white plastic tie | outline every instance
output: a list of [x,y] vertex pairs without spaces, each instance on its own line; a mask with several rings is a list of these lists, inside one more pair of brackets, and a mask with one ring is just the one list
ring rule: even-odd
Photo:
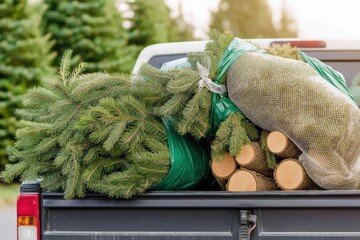
[[214,82],[208,77],[209,75],[209,68],[210,64],[208,64],[208,68],[205,67],[198,62],[197,63],[197,67],[199,74],[201,78],[198,83],[199,87],[199,91],[200,90],[204,87],[205,87],[210,91],[214,93],[221,94],[223,94],[227,92],[226,86],[225,85],[221,85]]

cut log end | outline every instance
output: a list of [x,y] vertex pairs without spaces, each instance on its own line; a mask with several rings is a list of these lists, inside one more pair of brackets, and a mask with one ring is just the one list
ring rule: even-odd
[[227,191],[262,191],[273,190],[277,189],[275,182],[270,179],[264,177],[251,171],[245,170],[246,169],[243,169],[236,171],[230,178],[227,185]]
[[237,166],[236,162],[234,157],[227,153],[226,152],[223,159],[219,161],[212,160],[211,162],[211,166],[212,172],[215,178],[222,180],[229,178],[232,173],[236,170]]
[[288,145],[288,138],[282,133],[278,131],[273,131],[268,134],[266,141],[266,143],[270,151],[275,154],[278,153],[280,153],[284,151]]
[[245,168],[266,176],[272,176],[272,171],[268,166],[265,154],[262,149],[259,143],[257,142],[253,142],[244,146],[243,147],[240,154],[235,158],[237,163],[242,167],[246,167]]
[[266,143],[269,150],[271,152],[281,157],[287,158],[292,157],[296,157],[300,154],[300,150],[297,148],[295,144],[290,141],[286,135],[279,131],[273,131],[268,134],[268,135],[266,139]]
[[281,189],[288,190],[304,190],[309,189],[314,185],[310,178],[307,175],[301,163],[296,159],[285,159],[279,164],[277,166],[274,171],[274,177],[276,182]]
[[248,144],[244,146],[243,145],[241,152],[236,158],[236,160],[240,166],[245,166],[249,164],[253,161],[254,161],[256,155],[256,150],[253,144]]

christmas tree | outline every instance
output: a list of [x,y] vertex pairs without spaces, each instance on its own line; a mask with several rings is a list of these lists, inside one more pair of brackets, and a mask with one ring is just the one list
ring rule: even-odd
[[[10,0],[0,2],[0,13],[1,17],[0,22],[0,96],[0,170],[0,172],[7,161],[5,151],[5,147],[13,143],[14,141],[15,132],[19,125],[18,121],[14,114],[16,108],[20,107],[21,103],[21,95],[25,92],[27,88],[38,84],[43,76],[52,74],[53,70],[50,65],[54,57],[50,52],[52,44],[49,40],[49,36],[42,35],[39,26],[41,19],[33,14],[26,0]],[[36,12],[42,10],[35,8]]]
[[43,0],[47,6],[47,10],[45,11],[42,23],[45,32],[50,33],[55,42],[53,49],[58,54],[54,65],[57,66],[60,62],[62,53],[67,49],[71,49],[75,52],[72,61],[72,67],[76,66],[81,62],[87,62],[87,72],[103,71],[110,72],[129,72],[132,68],[132,60],[125,47],[127,42],[127,34],[122,25],[123,19],[113,0],[89,0],[83,1],[51,0]]
[[70,73],[71,52],[67,51],[63,57],[58,78],[48,78],[43,80],[42,86],[29,90],[24,99],[25,108],[17,111],[22,118],[24,127],[17,132],[17,141],[15,145],[7,148],[12,164],[8,164],[1,176],[5,181],[10,182],[16,177],[20,177],[22,181],[27,180],[37,180],[40,176],[42,188],[47,191],[65,191],[65,198],[83,197],[86,191],[91,190],[113,196],[127,198],[144,191],[162,180],[168,172],[170,159],[165,129],[161,119],[153,115],[145,103],[134,98],[129,91],[131,82],[126,76],[101,73],[82,74],[85,65],[81,64]]

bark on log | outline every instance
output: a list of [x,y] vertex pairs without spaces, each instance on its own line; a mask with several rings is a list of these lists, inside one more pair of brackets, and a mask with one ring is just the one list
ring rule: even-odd
[[265,177],[252,171],[244,169],[240,169],[235,172],[230,178],[226,186],[227,190],[232,192],[235,191],[265,191],[274,190],[278,189],[278,188],[275,182],[271,179]]
[[273,173],[272,169],[269,168],[267,162],[265,154],[260,145],[258,142],[253,142],[244,146],[243,147],[240,154],[235,158],[237,163],[242,167],[256,172],[260,174],[268,177],[272,177]]

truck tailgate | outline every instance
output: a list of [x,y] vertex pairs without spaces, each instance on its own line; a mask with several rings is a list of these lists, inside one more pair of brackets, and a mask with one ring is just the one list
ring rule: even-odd
[[[118,200],[106,198],[98,195],[88,195],[85,199],[64,200],[62,194],[42,193],[42,240],[56,240],[60,239],[75,240],[85,239],[118,240],[128,239],[136,240],[175,239],[182,240],[205,239],[210,240],[257,239],[266,240],[319,239],[360,239],[360,191],[299,191],[293,192],[275,191],[273,192],[253,192],[241,193],[219,192],[156,192],[144,194],[131,200]],[[246,236],[252,227],[251,220],[257,216],[256,225],[250,239]]]

